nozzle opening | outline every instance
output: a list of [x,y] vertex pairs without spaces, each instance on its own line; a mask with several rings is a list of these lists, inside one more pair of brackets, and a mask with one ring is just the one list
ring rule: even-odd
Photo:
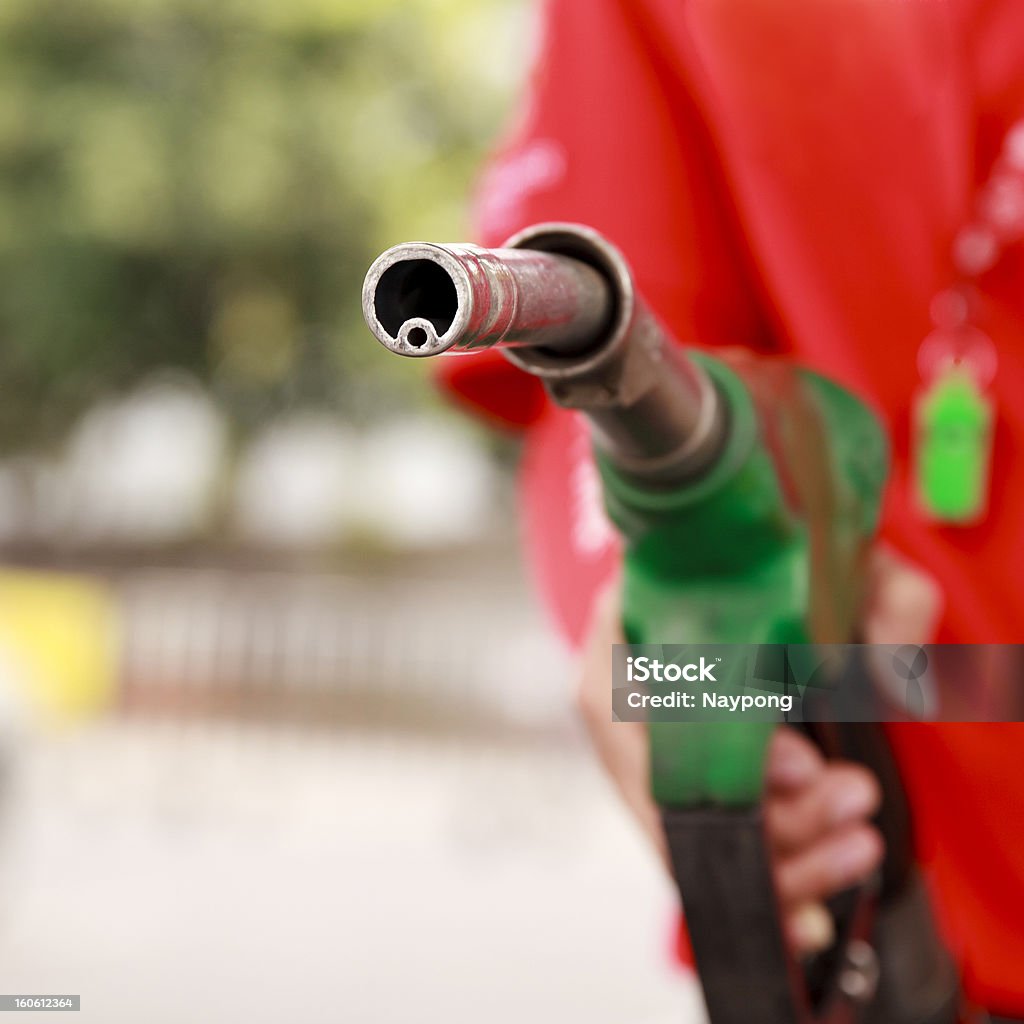
[[[458,298],[455,284],[448,272],[441,266],[429,259],[411,259],[397,262],[384,271],[377,285],[374,306],[378,322],[393,338],[397,338],[404,324],[411,319],[428,320],[440,337],[450,329],[458,311]],[[428,342],[428,333],[421,327],[413,327],[408,333],[408,343],[419,349]]]

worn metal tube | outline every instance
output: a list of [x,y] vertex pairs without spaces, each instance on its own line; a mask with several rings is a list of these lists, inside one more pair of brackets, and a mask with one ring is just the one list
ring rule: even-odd
[[497,251],[473,246],[411,243],[388,250],[372,265],[363,286],[363,313],[374,335],[394,353],[419,357],[499,346],[510,362],[541,378],[556,404],[582,411],[589,418],[596,445],[623,474],[654,487],[669,487],[696,476],[711,463],[723,445],[727,419],[721,398],[705,372],[670,339],[637,295],[629,268],[619,251],[594,230],[573,224],[543,224],[516,235]]
[[472,245],[413,242],[391,248],[374,262],[363,285],[363,313],[376,338],[397,354],[415,357],[433,356],[449,350],[464,351],[499,345],[545,347],[562,352],[583,351],[598,339],[610,317],[610,293],[600,275],[584,263],[538,251],[505,249],[489,250]]

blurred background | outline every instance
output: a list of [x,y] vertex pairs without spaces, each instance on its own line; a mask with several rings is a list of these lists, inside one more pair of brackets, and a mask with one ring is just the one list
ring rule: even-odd
[[84,1020],[104,1021],[536,1021],[593,1022],[680,1020],[694,993],[669,962],[674,905],[669,885],[602,779],[572,718],[569,659],[549,633],[520,570],[514,510],[515,445],[456,416],[432,393],[422,366],[385,356],[361,323],[358,288],[376,253],[406,238],[465,239],[468,200],[482,157],[510,116],[534,46],[534,8],[524,0],[3,0],[0,17],[0,991],[14,994],[81,993]]

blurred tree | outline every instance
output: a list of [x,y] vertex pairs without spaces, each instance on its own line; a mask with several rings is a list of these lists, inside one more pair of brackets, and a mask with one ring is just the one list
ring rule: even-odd
[[359,420],[408,398],[413,378],[398,360],[378,359],[359,318],[359,286],[368,263],[380,248],[407,237],[449,237],[464,233],[463,205],[482,151],[501,122],[526,37],[521,0],[58,0],[3,0],[0,11],[0,446],[6,449],[57,437],[85,404],[159,366],[187,367],[209,382],[242,426],[290,403],[326,402]]

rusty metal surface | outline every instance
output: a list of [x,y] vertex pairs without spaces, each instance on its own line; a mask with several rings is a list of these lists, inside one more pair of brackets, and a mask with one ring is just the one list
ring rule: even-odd
[[377,339],[394,353],[414,357],[433,356],[449,350],[468,351],[500,345],[550,347],[561,352],[585,350],[599,337],[610,316],[611,294],[598,273],[581,262],[531,250],[488,250],[473,245],[412,242],[391,248],[375,261],[365,279],[362,302],[364,317]]
[[502,249],[488,250],[469,245],[435,245],[417,242],[391,248],[373,263],[363,285],[363,313],[371,332],[391,351],[416,358],[499,346],[511,363],[541,379],[555,403],[586,414],[597,446],[625,475],[655,485],[672,486],[703,471],[719,451],[725,432],[724,413],[717,392],[705,372],[670,338],[638,296],[629,267],[618,250],[594,230],[575,224],[540,224],[511,238]]

